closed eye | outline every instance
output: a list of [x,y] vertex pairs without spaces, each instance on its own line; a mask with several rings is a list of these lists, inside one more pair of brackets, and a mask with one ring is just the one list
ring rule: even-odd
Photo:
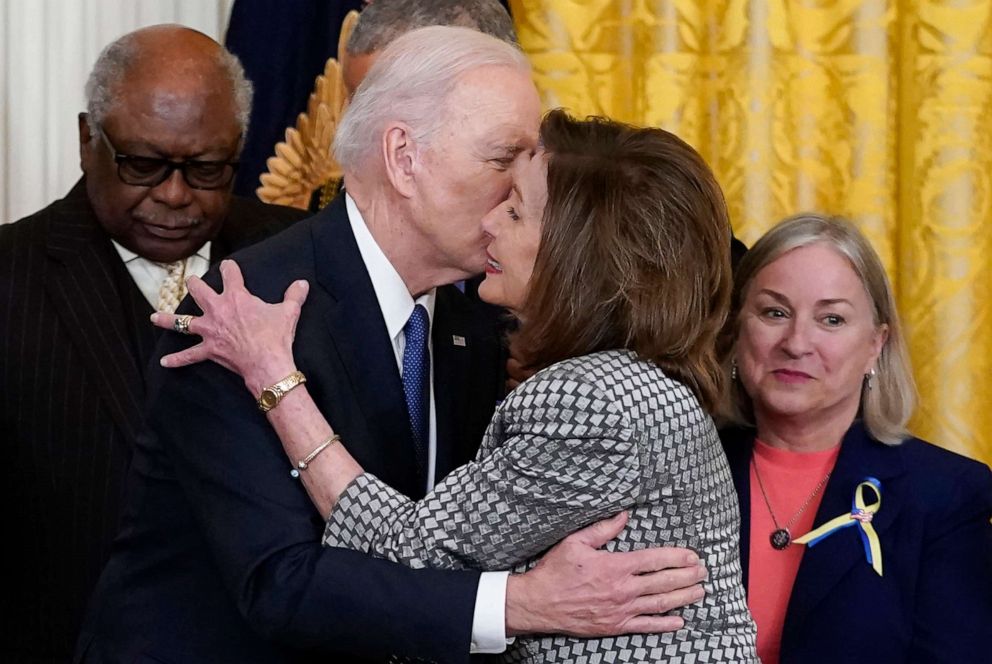
[[491,164],[498,170],[502,172],[507,171],[513,163],[514,159],[513,157],[502,157],[498,158],[494,158],[487,161]]
[[519,221],[520,217],[513,206],[507,206],[507,213],[510,218],[515,221]]

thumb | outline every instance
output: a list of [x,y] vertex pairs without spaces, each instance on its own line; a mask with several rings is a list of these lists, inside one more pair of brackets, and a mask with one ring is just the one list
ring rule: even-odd
[[297,280],[290,285],[285,292],[284,297],[284,302],[293,302],[302,307],[306,300],[309,290],[309,283],[305,280]]
[[596,549],[600,548],[620,534],[628,522],[629,515],[625,510],[608,519],[602,520],[573,533],[568,538]]

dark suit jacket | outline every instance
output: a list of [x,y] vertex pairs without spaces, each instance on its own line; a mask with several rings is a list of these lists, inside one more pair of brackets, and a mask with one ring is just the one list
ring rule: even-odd
[[[97,591],[79,643],[90,661],[236,662],[357,661],[356,653],[379,658],[396,651],[446,662],[467,661],[478,573],[410,569],[348,550],[321,547],[322,521],[298,480],[289,477],[290,465],[275,434],[238,377],[211,362],[183,369],[154,372],[149,411],[150,433],[140,438],[132,469],[124,527]],[[293,279],[307,279],[312,287],[298,325],[293,353],[316,402],[361,465],[404,493],[419,495],[409,423],[392,345],[340,198],[316,216],[237,256],[249,290],[266,300],[278,302]],[[479,327],[472,304],[452,287],[438,289],[433,329],[439,475],[471,459],[495,406],[502,379],[497,339],[489,328]],[[158,349],[168,353],[191,341],[170,334]],[[466,338],[464,346],[453,344],[453,334]]]
[[[0,225],[0,434],[5,454],[2,488],[3,531],[9,543],[0,612],[0,661],[68,661],[75,642],[86,601],[106,559],[117,527],[126,467],[141,423],[145,388],[143,369],[158,337],[148,318],[152,310],[135,285],[91,209],[82,179],[63,199],[16,223]],[[228,222],[212,245],[213,256],[220,256],[271,226],[282,227],[305,213],[234,197]]]
[[[880,578],[866,561],[862,542],[854,527],[839,531],[805,551],[788,606],[781,644],[781,664],[827,664],[867,662],[975,663],[988,661],[992,618],[992,476],[987,466],[914,438],[893,447],[871,439],[859,421],[847,433],[814,522],[817,526],[850,510],[855,487],[868,475],[881,480],[882,505],[872,522],[881,542],[884,575]],[[749,470],[754,434],[750,429],[724,432],[723,440],[740,500],[742,523],[742,568],[747,589],[750,531],[750,503]]]

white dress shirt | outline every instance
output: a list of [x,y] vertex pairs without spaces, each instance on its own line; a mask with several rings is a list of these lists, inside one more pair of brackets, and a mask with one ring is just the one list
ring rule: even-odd
[[[113,240],[114,247],[124,263],[130,275],[141,292],[153,309],[157,309],[160,289],[168,274],[168,268],[167,264],[158,263],[142,257],[127,249]],[[208,271],[210,263],[210,244],[209,240],[193,254],[186,259],[185,273],[186,277],[193,276],[201,277]]]
[[[351,227],[363,261],[368,271],[394,350],[398,371],[402,376],[402,361],[405,344],[404,328],[417,303],[424,306],[432,323],[434,315],[435,288],[414,300],[402,279],[375,241],[353,199],[346,194],[346,207]],[[506,649],[505,624],[505,601],[508,572],[487,572],[481,574],[473,617],[471,653],[501,653]],[[434,384],[434,365],[431,361],[428,465],[427,492],[433,488],[436,459],[436,422]],[[429,353],[433,353],[432,341],[428,342]]]

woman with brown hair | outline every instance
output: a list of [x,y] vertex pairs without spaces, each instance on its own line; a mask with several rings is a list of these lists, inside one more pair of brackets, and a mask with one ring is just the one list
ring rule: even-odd
[[[487,215],[482,226],[492,238],[482,298],[511,309],[521,321],[513,342],[517,355],[539,371],[508,396],[495,414],[476,460],[452,472],[421,501],[412,501],[364,471],[347,452],[302,386],[268,416],[315,504],[326,519],[325,544],[373,553],[415,567],[526,570],[551,545],[583,526],[626,509],[629,526],[607,548],[624,551],[660,544],[696,549],[709,571],[705,597],[682,611],[685,627],[675,633],[586,640],[564,637],[518,639],[502,657],[507,661],[570,661],[606,652],[620,661],[695,661],[705,652],[711,662],[755,662],[754,633],[740,580],[737,499],[709,410],[715,406],[724,382],[713,346],[726,317],[730,291],[729,226],[723,196],[708,167],[693,149],[661,129],[638,129],[601,119],[577,121],[555,110],[541,124],[542,152],[517,158],[510,197]],[[266,305],[245,292],[236,268],[227,265],[223,295],[204,298],[205,316],[224,321],[227,334],[211,334],[208,357],[234,369],[250,384],[267,384],[256,358],[277,356],[291,368],[293,322],[266,316]],[[282,326],[284,343],[278,348],[253,346],[259,326]],[[156,323],[171,328],[175,317],[160,314]],[[190,292],[206,294],[204,284],[193,283]]]

